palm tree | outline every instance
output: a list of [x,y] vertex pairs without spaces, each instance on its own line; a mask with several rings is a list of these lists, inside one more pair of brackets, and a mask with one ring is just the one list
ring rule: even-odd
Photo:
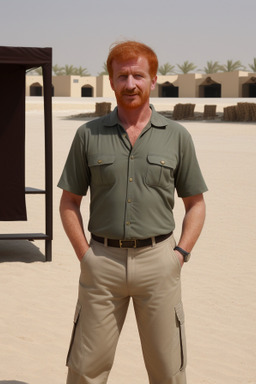
[[174,71],[175,66],[172,65],[168,62],[160,66],[158,70],[159,74],[163,75],[167,75],[175,72]]
[[60,66],[56,64],[52,66],[52,70],[54,74],[54,75],[59,76],[63,75],[64,73],[64,67],[60,67]]
[[105,61],[102,67],[103,69],[104,70],[97,74],[100,76],[104,75],[108,75],[109,74],[108,71],[107,64]]
[[177,65],[180,70],[183,74],[187,74],[187,73],[192,71],[196,69],[197,67],[194,63],[187,61],[184,62],[184,63],[180,65],[178,63]]
[[76,71],[77,69],[72,65],[68,65],[66,64],[64,68],[64,75],[68,75],[66,76],[72,75],[76,75]]
[[79,76],[90,76],[90,75],[87,70],[87,68],[84,68],[80,66],[79,68],[75,68],[75,74]]
[[216,73],[220,70],[221,70],[221,66],[217,61],[215,62],[211,61],[207,61],[207,65],[205,66],[203,70],[205,74],[209,74]]
[[234,62],[232,61],[234,60],[227,60],[227,62],[226,64],[221,66],[220,69],[224,72],[231,72],[240,70],[244,70],[246,69],[239,60]]
[[248,64],[250,69],[254,72],[256,72],[256,58],[254,58],[254,60],[253,64]]

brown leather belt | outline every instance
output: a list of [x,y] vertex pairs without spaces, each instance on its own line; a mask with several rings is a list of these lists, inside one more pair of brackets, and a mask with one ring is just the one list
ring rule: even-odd
[[157,243],[161,242],[165,240],[172,235],[172,232],[169,233],[164,235],[160,235],[153,238],[142,239],[126,240],[106,239],[106,244],[105,242],[105,238],[93,234],[91,235],[94,240],[103,244],[105,244],[110,247],[125,248],[138,248],[142,247],[151,246],[153,245],[153,239],[155,239],[155,243]]

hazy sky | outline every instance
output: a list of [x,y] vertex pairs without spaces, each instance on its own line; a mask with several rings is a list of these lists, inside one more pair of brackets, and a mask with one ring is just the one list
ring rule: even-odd
[[255,28],[256,0],[155,0],[55,0],[0,0],[0,46],[53,47],[53,64],[63,65],[67,64],[77,66],[86,67],[92,75],[96,75],[100,72],[108,54],[110,45],[117,40],[132,39],[141,41],[151,46],[157,53],[160,65],[168,62],[173,65],[182,63],[186,60],[191,61],[201,69],[205,66],[207,61],[212,60],[224,64],[228,59],[239,60],[246,66],[252,63],[256,55]]

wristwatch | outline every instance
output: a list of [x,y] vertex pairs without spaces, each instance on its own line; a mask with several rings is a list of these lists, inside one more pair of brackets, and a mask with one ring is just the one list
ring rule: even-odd
[[173,249],[176,250],[183,256],[184,260],[184,262],[188,262],[191,256],[191,253],[190,253],[186,251],[180,247],[177,246]]

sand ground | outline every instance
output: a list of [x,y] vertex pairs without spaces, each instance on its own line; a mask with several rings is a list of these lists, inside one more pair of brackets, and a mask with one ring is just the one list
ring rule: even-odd
[[[188,353],[188,365],[187,370],[188,384],[256,384],[256,282],[255,278],[256,266],[255,248],[256,244],[256,180],[255,176],[256,156],[256,123],[234,123],[203,121],[182,122],[192,135],[202,170],[209,188],[205,196],[207,207],[207,218],[203,232],[193,252],[192,259],[182,270],[183,298],[185,310]],[[87,106],[63,99],[58,106],[57,99],[53,108],[54,166],[54,226],[53,259],[51,263],[44,263],[44,241],[0,241],[0,384],[65,384],[66,372],[65,361],[71,330],[76,299],[79,273],[79,264],[65,235],[59,219],[58,206],[61,192],[56,186],[72,139],[77,128],[85,120],[68,116],[93,109],[93,104]],[[109,378],[109,384],[144,384],[148,382],[142,356],[136,324],[131,304],[119,343],[114,366]],[[26,186],[44,188],[43,175],[44,170],[43,141],[43,120],[42,105],[35,99],[28,100],[26,122]],[[0,232],[44,232],[44,210],[43,197],[35,195],[27,197],[28,222],[0,222]],[[176,226],[175,237],[179,237],[183,211],[182,203],[178,198],[175,206]],[[238,100],[221,100],[217,107],[222,109],[225,101],[228,105],[235,105]],[[88,197],[83,202],[84,221],[86,221],[88,210]],[[157,101],[156,108],[166,110],[166,106]]]

